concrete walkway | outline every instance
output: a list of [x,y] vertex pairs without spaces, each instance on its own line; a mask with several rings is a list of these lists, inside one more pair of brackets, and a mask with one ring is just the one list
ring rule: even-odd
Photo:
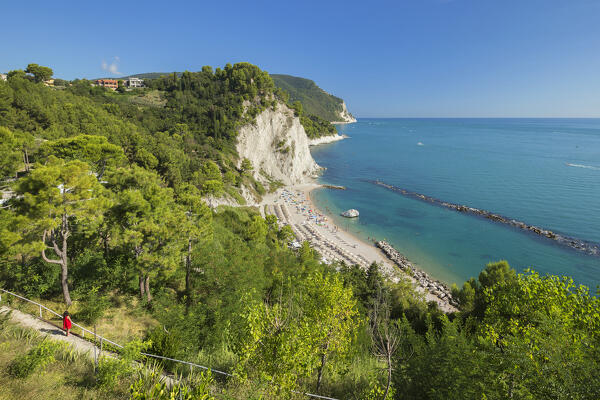
[[[100,348],[76,335],[71,331],[68,338],[62,329],[51,323],[40,319],[31,315],[6,306],[0,306],[0,316],[11,311],[11,322],[15,323],[21,326],[33,329],[52,340],[62,341],[71,345],[74,350],[88,356],[94,361],[94,349],[98,358],[102,353],[102,356],[112,357],[116,358],[119,355],[105,350],[100,353]],[[172,387],[177,381],[174,377],[162,372],[161,377],[168,387]],[[139,362],[134,362],[135,366],[140,366]]]
[[[37,331],[41,334],[48,337],[53,340],[65,342],[69,344],[77,351],[81,353],[87,354],[90,358],[94,359],[94,348],[100,355],[100,350],[98,347],[74,334],[72,329],[69,337],[66,336],[64,331],[53,324],[27,314],[15,309],[10,308],[6,306],[0,306],[0,314],[11,312],[11,321],[21,326],[33,329]],[[112,353],[102,351],[103,355],[112,355]]]

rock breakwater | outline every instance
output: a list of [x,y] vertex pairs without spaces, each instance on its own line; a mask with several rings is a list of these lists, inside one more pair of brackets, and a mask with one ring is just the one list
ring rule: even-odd
[[450,203],[428,196],[393,186],[380,181],[370,181],[370,182],[400,194],[404,196],[416,199],[432,204],[459,212],[481,217],[499,223],[507,225],[550,239],[563,246],[595,256],[600,256],[600,244],[595,243],[559,234],[547,229],[535,226],[488,211],[459,204]]
[[325,188],[340,190],[346,190],[346,188],[347,187],[343,186],[334,185],[326,184],[321,185]]
[[450,290],[446,284],[431,278],[428,274],[412,265],[409,260],[389,244],[384,241],[377,241],[376,246],[382,250],[382,252],[402,270],[408,273],[416,279],[419,286],[432,294],[441,300],[443,303],[448,304],[454,307],[458,307],[458,302],[453,298]]

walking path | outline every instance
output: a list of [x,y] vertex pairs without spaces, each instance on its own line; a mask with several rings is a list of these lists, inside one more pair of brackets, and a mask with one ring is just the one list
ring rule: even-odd
[[[72,346],[75,351],[88,356],[91,360],[95,360],[95,353],[99,360],[100,355],[115,358],[119,356],[117,354],[104,350],[101,351],[99,347],[75,334],[71,331],[68,337],[65,334],[64,330],[49,322],[12,308],[5,306],[0,306],[0,316],[11,311],[11,322],[15,323],[23,327],[30,328],[51,339],[64,342]],[[161,375],[164,382],[170,387],[178,381],[164,372]],[[134,362],[135,365],[142,366],[138,362]]]
[[[98,355],[100,353],[100,349],[93,344],[79,337],[71,331],[70,335],[67,337],[62,329],[51,323],[32,316],[15,309],[10,308],[6,306],[0,306],[0,314],[11,312],[11,321],[22,326],[36,330],[41,334],[55,340],[61,341],[70,344],[77,351],[85,354],[87,353],[90,358],[94,359],[94,349],[96,349]],[[111,354],[103,350],[103,355]]]

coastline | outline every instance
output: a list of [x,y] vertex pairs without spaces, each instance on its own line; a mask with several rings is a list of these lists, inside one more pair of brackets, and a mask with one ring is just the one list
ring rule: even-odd
[[261,204],[261,211],[275,215],[281,223],[290,225],[295,234],[298,241],[309,241],[312,247],[318,251],[328,263],[336,259],[353,264],[357,264],[366,269],[373,261],[378,263],[381,267],[381,272],[389,279],[394,282],[404,279],[410,280],[416,291],[422,294],[426,301],[433,301],[437,303],[441,310],[447,313],[457,311],[455,307],[433,293],[437,289],[428,287],[414,277],[403,270],[400,265],[391,260],[375,243],[370,243],[349,232],[345,231],[335,224],[329,215],[316,207],[312,197],[313,190],[325,187],[314,180],[309,182],[281,188]]
[[336,135],[325,136],[314,139],[310,139],[309,142],[309,146],[314,146],[323,144],[327,144],[335,142],[349,138],[349,136],[345,135],[336,134]]
[[[401,256],[403,258],[402,262],[394,262],[384,250],[376,244],[380,243],[375,241],[371,243],[348,231],[342,231],[351,240],[360,243],[364,246],[372,248],[379,254],[382,260],[380,263],[383,272],[390,269],[394,272],[390,278],[394,281],[401,277],[409,280],[415,287],[417,291],[423,293],[426,301],[433,301],[437,303],[441,310],[447,313],[457,311],[456,307],[448,303],[448,296],[446,299],[438,297],[434,292],[438,290],[437,284],[447,285],[446,284],[429,278],[429,282],[424,282],[422,278],[423,274],[427,276],[425,272],[413,266],[405,257]],[[317,208],[311,196],[312,191],[318,187],[307,190],[307,196],[312,207],[317,210],[322,211]],[[407,268],[407,262],[410,267],[408,269],[416,270],[419,275],[416,277],[405,272]],[[436,283],[436,286],[431,286],[432,281]],[[319,188],[324,187],[320,184]],[[330,223],[335,226],[333,222]]]

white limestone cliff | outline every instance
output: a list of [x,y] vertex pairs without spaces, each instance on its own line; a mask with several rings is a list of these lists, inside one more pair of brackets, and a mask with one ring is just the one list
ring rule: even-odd
[[357,122],[356,118],[349,112],[346,105],[344,101],[342,101],[342,110],[341,110],[339,115],[340,117],[340,121],[332,122],[335,123],[353,123]]
[[255,122],[241,127],[238,133],[236,150],[239,156],[239,165],[245,157],[250,160],[254,168],[252,172],[255,178],[260,181],[265,181],[264,174],[287,185],[302,183],[308,178],[316,175],[320,168],[311,156],[309,149],[310,142],[303,127],[300,122],[299,118],[295,117],[293,111],[280,102],[275,110],[267,109],[257,116]]

